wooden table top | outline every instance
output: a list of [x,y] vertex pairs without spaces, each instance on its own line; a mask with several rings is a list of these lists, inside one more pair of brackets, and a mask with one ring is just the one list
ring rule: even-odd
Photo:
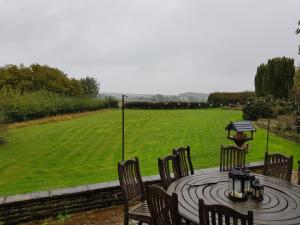
[[243,213],[247,213],[248,210],[252,210],[254,214],[254,225],[300,225],[300,185],[294,185],[289,182],[261,175],[256,175],[264,186],[264,200],[260,202],[250,199],[244,202],[239,202],[233,201],[228,198],[228,172],[203,172],[200,174],[186,177],[179,179],[172,183],[168,189],[169,195],[173,192],[177,193],[179,204],[179,214],[183,217],[194,223],[199,224],[198,209],[198,199],[202,198],[206,204],[220,204],[228,206]]

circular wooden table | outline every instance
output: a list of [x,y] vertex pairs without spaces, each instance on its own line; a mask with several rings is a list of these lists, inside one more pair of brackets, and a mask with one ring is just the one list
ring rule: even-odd
[[177,193],[179,204],[179,214],[183,217],[194,223],[199,224],[198,209],[198,199],[204,199],[205,204],[220,204],[228,206],[243,213],[247,213],[248,210],[252,210],[254,214],[254,224],[259,225],[300,225],[300,186],[281,180],[261,175],[256,175],[264,186],[264,200],[260,202],[250,199],[244,202],[239,202],[233,201],[228,198],[228,172],[202,172],[199,174],[179,179],[173,182],[168,189],[169,195],[173,192]]

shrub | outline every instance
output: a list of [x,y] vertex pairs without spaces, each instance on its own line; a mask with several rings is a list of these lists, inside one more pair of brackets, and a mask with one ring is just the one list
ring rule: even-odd
[[243,108],[243,119],[248,120],[256,120],[259,118],[271,118],[276,116],[276,114],[273,110],[272,107],[272,103],[270,99],[266,98],[261,98],[254,100],[247,103]]
[[201,102],[147,102],[133,101],[131,102],[127,102],[125,103],[125,107],[129,109],[198,109],[205,108],[216,107],[216,105],[210,105],[209,103],[203,102],[199,103]]
[[0,93],[0,103],[1,107],[7,116],[8,122],[12,122],[28,120],[40,118],[50,116],[62,114],[78,112],[91,111],[104,108],[112,107],[116,107],[116,100],[111,98],[103,100],[98,98],[88,97],[74,97],[61,95],[45,91],[41,91],[26,93],[22,93],[18,91],[11,91],[9,92],[4,92]]
[[208,97],[208,102],[213,104],[215,105],[219,105],[223,104],[224,105],[235,104],[239,103],[240,104],[246,104],[249,98],[254,98],[255,96],[255,92],[247,91],[243,92],[219,92],[211,93]]
[[4,143],[4,139],[6,134],[7,129],[6,131],[5,117],[4,112],[1,112],[0,110],[0,144],[3,144]]
[[105,96],[107,97],[104,97],[102,101],[103,101],[103,104],[104,108],[118,108],[118,104],[119,102],[116,98],[109,96]]

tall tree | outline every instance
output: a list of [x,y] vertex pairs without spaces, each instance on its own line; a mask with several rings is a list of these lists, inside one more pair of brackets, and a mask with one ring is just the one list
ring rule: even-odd
[[264,96],[271,95],[277,98],[288,98],[294,82],[294,77],[295,71],[294,60],[290,58],[285,57],[279,58],[269,59],[267,64],[262,64],[257,68],[257,72],[255,78],[255,91],[258,96]]
[[50,92],[55,92],[55,93],[73,96],[79,96],[83,94],[83,89],[80,82],[74,79],[69,79],[65,73],[58,69],[50,67],[46,65],[33,64],[28,67],[21,64],[20,66],[14,65],[7,65],[0,68],[0,89],[4,89],[8,90],[12,89],[21,91],[21,93],[26,92],[32,92],[42,90],[46,90]]
[[85,95],[91,97],[97,97],[99,93],[100,85],[96,79],[92,77],[87,77],[80,79],[81,84],[83,88],[84,94]]

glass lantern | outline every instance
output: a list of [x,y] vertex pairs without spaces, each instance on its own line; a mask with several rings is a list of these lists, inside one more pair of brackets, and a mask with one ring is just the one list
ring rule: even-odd
[[263,200],[264,190],[264,186],[260,183],[258,179],[257,178],[253,184],[252,198],[258,201],[262,201]]
[[245,191],[249,194],[247,195],[252,195],[253,193],[253,184],[255,180],[255,176],[254,175],[250,173],[250,171],[246,169],[245,171],[247,178],[245,181]]
[[229,198],[233,200],[240,201],[246,201],[248,197],[248,191],[245,190],[247,181],[248,183],[249,178],[248,174],[243,171],[238,167],[234,169],[233,168],[230,172],[229,170],[229,179],[228,183],[229,193]]

